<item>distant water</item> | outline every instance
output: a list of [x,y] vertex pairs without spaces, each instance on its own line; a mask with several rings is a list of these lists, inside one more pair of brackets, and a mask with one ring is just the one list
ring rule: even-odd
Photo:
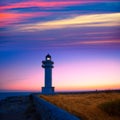
[[0,92],[0,100],[4,99],[8,97],[15,96],[24,96],[29,95],[33,92]]

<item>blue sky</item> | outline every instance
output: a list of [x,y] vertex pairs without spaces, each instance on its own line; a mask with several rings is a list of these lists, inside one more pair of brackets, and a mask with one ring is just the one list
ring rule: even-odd
[[[116,89],[120,88],[120,46],[120,21],[119,23],[120,15],[120,0],[83,0],[85,1],[77,0],[64,0],[59,1],[53,0],[5,0],[0,2],[0,57],[0,86],[1,90],[28,90],[39,91],[44,84],[44,72],[41,66],[41,62],[44,58],[47,53],[50,53],[55,63],[55,67],[53,70],[53,85],[56,86],[56,90],[77,90],[110,89]],[[63,82],[65,84],[62,86]]]

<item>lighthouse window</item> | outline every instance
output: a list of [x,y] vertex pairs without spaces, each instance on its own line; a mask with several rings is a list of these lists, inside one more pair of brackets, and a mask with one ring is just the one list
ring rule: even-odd
[[48,60],[50,60],[49,56],[47,59]]

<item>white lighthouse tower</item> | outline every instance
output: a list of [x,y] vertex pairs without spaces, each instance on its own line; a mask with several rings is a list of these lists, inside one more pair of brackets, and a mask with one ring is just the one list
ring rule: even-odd
[[48,54],[45,59],[46,60],[42,61],[42,66],[45,70],[45,85],[46,86],[42,87],[42,94],[54,94],[54,87],[52,87],[52,70],[54,62],[52,61],[51,60],[51,56]]

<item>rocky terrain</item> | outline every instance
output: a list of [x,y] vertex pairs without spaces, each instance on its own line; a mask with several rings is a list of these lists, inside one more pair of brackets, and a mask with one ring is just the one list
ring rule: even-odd
[[9,97],[5,99],[0,101],[0,120],[36,120],[40,119],[37,114],[33,103],[32,98],[31,96],[16,96],[14,97]]

